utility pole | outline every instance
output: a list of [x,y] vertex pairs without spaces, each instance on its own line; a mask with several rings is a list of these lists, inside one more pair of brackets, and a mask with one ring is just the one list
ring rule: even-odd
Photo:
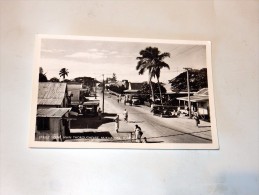
[[102,92],[103,92],[102,105],[102,113],[104,113],[104,91],[105,87],[104,78],[104,74],[102,74],[103,78],[103,88]]
[[191,110],[190,95],[190,91],[189,76],[189,70],[193,70],[190,68],[183,68],[186,70],[187,74],[187,82],[188,96],[188,107],[189,111],[188,109],[189,118],[191,118]]

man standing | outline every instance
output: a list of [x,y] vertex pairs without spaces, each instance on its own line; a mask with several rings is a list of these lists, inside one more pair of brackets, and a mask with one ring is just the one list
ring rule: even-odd
[[193,117],[196,122],[196,126],[199,127],[198,125],[200,124],[199,116],[198,112],[194,112],[194,117]]
[[128,122],[128,111],[125,109],[123,113],[124,115],[124,121]]
[[135,125],[135,134],[136,142],[141,143],[142,141],[141,142],[141,138],[143,134],[143,133],[141,129],[138,125]]
[[118,134],[119,126],[119,115],[117,115],[115,119],[115,130]]
[[101,116],[102,114],[100,106],[98,109],[98,114],[99,120],[101,120]]

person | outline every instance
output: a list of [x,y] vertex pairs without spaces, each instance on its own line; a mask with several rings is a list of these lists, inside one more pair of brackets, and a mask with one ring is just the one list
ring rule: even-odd
[[176,111],[173,109],[173,111],[171,113],[173,117],[177,117]]
[[142,141],[141,142],[141,138],[143,134],[143,133],[141,129],[138,125],[135,125],[135,134],[136,142],[141,143]]
[[150,103],[151,107],[151,112],[155,111],[154,110],[154,104],[152,103]]
[[128,122],[128,112],[125,108],[123,115],[124,113],[124,121]]
[[119,126],[119,116],[118,114],[115,118],[115,130],[118,134]]
[[198,112],[194,112],[194,117],[193,117],[196,122],[196,127],[197,125],[197,128],[200,123]]
[[83,115],[83,105],[79,105],[78,108],[78,113],[79,115]]
[[101,108],[99,106],[97,113],[98,111],[98,115],[100,121],[101,119],[101,114],[102,116]]
[[179,117],[181,113],[181,109],[179,105],[177,108],[177,117]]

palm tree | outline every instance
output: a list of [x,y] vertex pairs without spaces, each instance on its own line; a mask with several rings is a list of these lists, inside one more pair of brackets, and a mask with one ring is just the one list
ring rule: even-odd
[[68,69],[64,68],[62,68],[59,73],[60,77],[63,77],[63,81],[64,81],[66,76],[68,76],[68,72],[69,74]]
[[[169,65],[166,63],[162,61],[160,61],[154,69],[154,74],[157,79],[158,87],[159,87],[160,99],[162,105],[163,105],[162,98],[161,87],[159,79],[160,77],[161,70],[162,68],[166,68],[170,69]],[[169,58],[170,56],[170,54],[169,53],[165,53],[163,54],[168,55]],[[163,58],[167,57],[168,56],[164,56]]]
[[165,67],[166,68],[170,69],[169,65],[164,62],[164,58],[169,57],[170,57],[170,54],[166,52],[162,53],[155,47],[148,47],[144,50],[141,50],[139,54],[142,56],[135,58],[138,60],[139,60],[137,65],[136,68],[139,72],[140,76],[141,75],[147,70],[148,70],[149,76],[149,81],[152,97],[153,102],[154,100],[154,91],[152,85],[152,78],[156,77],[158,82],[160,94],[160,99],[162,104],[162,98],[161,89],[159,81],[161,69]]

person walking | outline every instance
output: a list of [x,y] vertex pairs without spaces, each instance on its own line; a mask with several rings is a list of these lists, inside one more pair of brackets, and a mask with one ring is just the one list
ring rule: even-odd
[[126,100],[127,102],[126,96],[125,94],[124,101],[124,105],[126,105]]
[[193,117],[196,123],[196,126],[199,127],[198,125],[200,124],[199,116],[198,112],[194,112],[194,117]]
[[124,115],[124,121],[128,122],[128,111],[125,109],[123,113]]
[[138,143],[142,143],[141,138],[143,134],[142,130],[141,129],[138,125],[135,125],[135,134],[136,142]]
[[118,134],[119,126],[119,115],[117,115],[115,119],[115,130]]
[[102,112],[100,107],[99,106],[97,113],[98,111],[98,115],[100,121],[101,119]]

